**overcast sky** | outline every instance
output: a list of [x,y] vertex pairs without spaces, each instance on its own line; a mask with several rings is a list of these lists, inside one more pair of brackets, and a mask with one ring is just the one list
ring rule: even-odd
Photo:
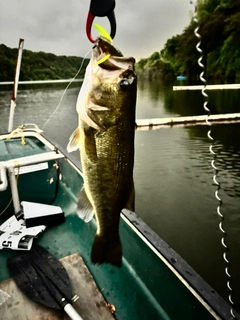
[[[85,28],[86,21],[90,0],[0,0],[0,42],[12,48],[17,47],[19,38],[25,38],[24,48],[28,50],[50,52],[59,55],[69,55],[84,56],[92,46],[86,35]],[[182,32],[185,27],[187,27],[190,21],[190,12],[193,11],[193,5],[190,4],[190,0],[116,0],[116,5],[115,12],[117,23],[117,32],[113,43],[120,49],[125,56],[133,56],[137,59],[149,57],[153,52],[162,49],[167,39]],[[94,22],[101,24],[109,31],[109,24],[107,18],[96,18]],[[93,30],[92,34],[96,37],[97,33]]]

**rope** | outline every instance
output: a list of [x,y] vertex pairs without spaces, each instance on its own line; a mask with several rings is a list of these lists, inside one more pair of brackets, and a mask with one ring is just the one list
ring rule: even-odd
[[[211,165],[214,170],[213,181],[217,188],[215,192],[215,197],[218,201],[217,212],[221,219],[219,224],[219,228],[222,233],[221,243],[224,248],[223,258],[227,266],[225,268],[225,272],[228,278],[227,287],[230,292],[228,298],[231,305],[232,306],[234,305],[232,298],[231,276],[229,271],[230,263],[227,254],[228,248],[225,241],[227,235],[225,230],[223,226],[224,218],[223,214],[221,212],[222,201],[219,195],[219,192],[221,188],[220,184],[217,179],[217,176],[219,171],[215,164],[217,156],[213,149],[213,144],[214,139],[211,134],[212,134],[212,126],[209,120],[211,113],[210,109],[208,107],[208,94],[205,92],[207,83],[206,79],[204,77],[205,71],[205,67],[202,62],[203,56],[203,52],[201,48],[200,49],[201,43],[201,35],[198,33],[199,29],[199,21],[197,17],[197,9],[198,9],[196,4],[194,4],[195,8],[195,13],[194,11],[193,19],[197,26],[194,31],[195,35],[199,40],[196,46],[197,51],[201,54],[200,58],[198,60],[198,65],[201,67],[202,71],[200,75],[200,79],[204,85],[202,91],[201,90],[204,100],[203,107],[207,114],[206,124],[210,127],[209,132],[208,130],[207,135],[211,143],[209,147],[209,151],[213,158]],[[231,307],[230,312],[232,319],[236,319],[233,308]],[[193,4],[192,0],[189,2]]]
[[84,62],[87,56],[92,50],[91,48],[85,55],[82,61],[79,69],[73,79],[71,79],[71,80],[67,86],[64,90],[64,91],[57,106],[53,112],[45,123],[43,127],[44,130],[45,128],[49,122],[55,114],[59,108],[65,95],[67,90],[68,90],[69,87],[78,75],[82,68]]

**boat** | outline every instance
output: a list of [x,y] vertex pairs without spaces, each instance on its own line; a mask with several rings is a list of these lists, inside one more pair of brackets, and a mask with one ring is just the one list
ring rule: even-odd
[[177,76],[177,80],[178,80],[182,81],[187,79],[187,77],[182,75],[178,75],[180,76]]
[[[121,214],[120,229],[120,234],[123,250],[122,267],[118,268],[107,264],[99,266],[93,265],[90,259],[91,247],[96,230],[96,222],[94,218],[90,223],[85,223],[76,215],[77,197],[79,192],[83,185],[83,177],[79,161],[65,151],[62,147],[45,137],[37,126],[26,125],[16,130],[11,134],[7,133],[0,136],[0,212],[7,208],[0,218],[0,225],[13,216],[18,218],[19,209],[25,208],[23,204],[37,204],[61,208],[65,218],[49,224],[45,230],[33,239],[32,246],[39,244],[50,251],[58,259],[68,259],[75,254],[80,255],[84,262],[84,266],[90,273],[107,306],[114,306],[114,318],[119,319],[214,319],[231,319],[231,306],[215,291],[171,248],[138,217],[136,213],[124,209]],[[11,249],[11,238],[4,242],[0,242],[7,250],[0,251],[0,289],[6,292],[9,287],[6,283],[12,282],[6,263],[9,257],[17,253]],[[11,319],[11,310],[7,301],[0,306],[4,319]],[[22,305],[19,305],[19,319],[27,319],[28,303],[24,307],[24,316],[20,317]],[[85,292],[76,292],[81,299]],[[102,319],[97,313],[95,319]],[[8,206],[11,197],[13,202]],[[10,296],[14,296],[13,292],[9,292]],[[35,307],[37,312],[42,309]],[[12,171],[14,176],[12,180]]]

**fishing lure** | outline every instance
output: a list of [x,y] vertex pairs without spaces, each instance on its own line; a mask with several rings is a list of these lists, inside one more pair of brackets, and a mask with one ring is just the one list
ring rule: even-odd
[[[110,42],[111,42],[112,44],[113,40],[109,34],[106,30],[105,28],[98,24],[94,24],[94,26],[97,31],[100,35],[101,36],[105,38]],[[110,54],[106,54],[105,56],[100,59],[94,64],[95,66],[100,64],[106,61],[107,60],[108,60],[111,55]]]
[[100,35],[101,36],[105,38],[111,42],[112,44],[113,40],[110,35],[106,30],[105,28],[98,24],[94,24],[94,26],[96,30]]

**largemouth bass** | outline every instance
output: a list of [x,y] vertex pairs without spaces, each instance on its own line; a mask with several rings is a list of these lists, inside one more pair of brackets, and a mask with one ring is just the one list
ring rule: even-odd
[[105,38],[99,37],[96,42],[77,101],[77,110],[79,117],[79,125],[70,138],[68,148],[69,152],[80,148],[80,153],[84,182],[84,187],[81,191],[78,203],[78,215],[86,221],[90,220],[95,213],[97,224],[97,232],[92,246],[91,259],[94,264],[108,263],[120,267],[122,258],[122,252],[119,234],[119,224],[121,209],[126,208],[134,211],[134,191],[133,176],[136,92],[136,75],[134,71],[135,59],[131,57],[127,58]]

